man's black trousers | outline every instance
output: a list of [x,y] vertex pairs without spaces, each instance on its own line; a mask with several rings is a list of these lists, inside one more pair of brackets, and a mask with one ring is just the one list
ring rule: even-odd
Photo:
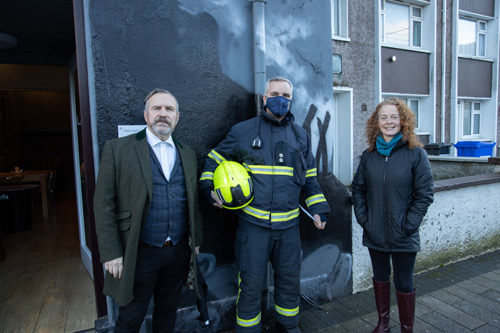
[[146,314],[152,296],[154,296],[154,307],[152,324],[153,332],[173,332],[175,327],[176,313],[180,298],[183,284],[186,279],[189,270],[190,252],[187,239],[184,239],[174,246],[159,248],[139,245],[134,282],[134,299],[127,305],[119,308],[119,316],[115,324],[115,332],[138,332]]

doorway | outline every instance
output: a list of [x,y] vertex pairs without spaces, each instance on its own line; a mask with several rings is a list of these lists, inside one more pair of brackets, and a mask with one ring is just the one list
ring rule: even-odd
[[[21,89],[0,89],[0,99],[2,107],[4,135],[4,146],[2,160],[2,171],[8,172],[16,167],[26,174],[30,170],[41,172],[52,170],[57,174],[53,193],[54,205],[49,199],[48,217],[44,218],[42,211],[41,191],[34,192],[31,199],[32,219],[32,229],[17,233],[2,234],[6,260],[0,263],[0,297],[2,304],[8,305],[1,310],[5,316],[0,316],[0,327],[5,331],[15,330],[28,331],[46,328],[50,331],[74,331],[93,327],[96,318],[93,283],[82,258],[89,258],[88,253],[84,253],[80,246],[80,239],[77,198],[83,196],[77,195],[73,159],[73,146],[71,102],[70,90]],[[61,68],[66,74],[66,85],[70,86],[68,68]]]
[[23,232],[1,234],[7,260],[0,262],[0,331],[77,331],[92,328],[97,317],[90,259],[88,228],[84,227],[85,196],[80,195],[86,190],[80,181],[86,176],[81,173],[81,134],[79,122],[77,75],[74,55],[76,51],[72,0],[53,0],[44,2],[33,0],[19,1],[4,1],[0,3],[0,32],[15,37],[16,43],[6,48],[0,39],[0,106],[1,110],[0,171],[9,172],[17,167],[21,170],[56,171],[53,196],[55,205],[49,204],[47,208],[48,214],[42,213],[43,200],[40,189],[33,193],[29,207],[32,211],[32,228]]

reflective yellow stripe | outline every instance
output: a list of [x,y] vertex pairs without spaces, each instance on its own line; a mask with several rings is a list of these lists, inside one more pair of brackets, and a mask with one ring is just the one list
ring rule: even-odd
[[288,212],[279,212],[271,213],[267,211],[257,209],[248,205],[241,210],[249,215],[250,215],[259,219],[268,220],[271,216],[271,222],[282,222],[291,220],[299,216],[299,208],[293,210]]
[[262,219],[268,220],[270,212],[265,211],[257,209],[248,205],[242,209],[242,211],[249,215],[250,215],[257,218]]
[[205,180],[213,180],[213,172],[204,172],[201,174],[200,181]]
[[254,174],[275,175],[293,176],[293,167],[279,166],[255,165],[245,165],[245,166],[248,170]]
[[319,194],[310,197],[305,200],[307,206],[309,207],[314,204],[321,202],[326,202],[326,199],[323,194]]
[[218,153],[214,150],[213,150],[207,155],[211,158],[217,162],[217,164],[219,164],[226,160]]
[[[238,313],[237,312],[236,318],[237,324],[244,327],[248,327],[253,326],[259,324],[261,317],[261,313],[258,314],[255,318],[247,320],[238,317]],[[238,294],[236,304],[238,304],[239,299],[241,291],[241,276],[240,278],[241,270],[238,274]]]
[[238,274],[238,294],[236,302],[237,305],[238,303],[241,291],[241,286],[240,288],[241,280],[241,276],[240,278],[241,271],[239,271]]
[[306,175],[306,177],[313,177],[317,176],[317,168],[315,168],[307,170]]
[[272,213],[271,216],[271,222],[281,222],[290,220],[295,218],[299,216],[299,208],[296,209],[285,213]]
[[288,309],[280,307],[277,305],[275,305],[275,310],[280,314],[285,316],[290,317],[297,315],[299,312],[299,306],[293,309]]
[[247,320],[240,318],[237,314],[236,318],[237,324],[240,326],[247,327],[254,326],[260,323],[261,318],[261,314],[259,311],[259,313],[255,318]]

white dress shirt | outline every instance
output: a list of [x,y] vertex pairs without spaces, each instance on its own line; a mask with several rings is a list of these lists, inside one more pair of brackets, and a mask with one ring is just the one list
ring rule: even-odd
[[167,180],[169,180],[174,164],[176,157],[176,149],[171,135],[166,141],[161,141],[157,136],[152,133],[147,126],[146,131],[147,140],[149,144],[153,149],[162,167],[162,170]]

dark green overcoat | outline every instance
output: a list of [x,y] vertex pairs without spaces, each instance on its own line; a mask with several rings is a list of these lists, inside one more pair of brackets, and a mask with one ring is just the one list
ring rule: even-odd
[[[140,230],[149,212],[153,189],[152,170],[150,155],[145,129],[136,134],[121,138],[108,141],[103,149],[94,199],[94,210],[100,258],[101,263],[123,256],[123,274],[121,279],[116,279],[110,274],[106,274],[104,285],[104,294],[115,299],[116,303],[121,306],[128,304],[133,298],[133,285]],[[189,235],[192,254],[190,277],[194,275],[194,285],[196,289],[196,272],[195,247],[200,245],[202,238],[201,215],[198,208],[197,169],[196,155],[192,149],[180,143],[174,137],[174,142],[181,160],[185,176],[189,217]]]

